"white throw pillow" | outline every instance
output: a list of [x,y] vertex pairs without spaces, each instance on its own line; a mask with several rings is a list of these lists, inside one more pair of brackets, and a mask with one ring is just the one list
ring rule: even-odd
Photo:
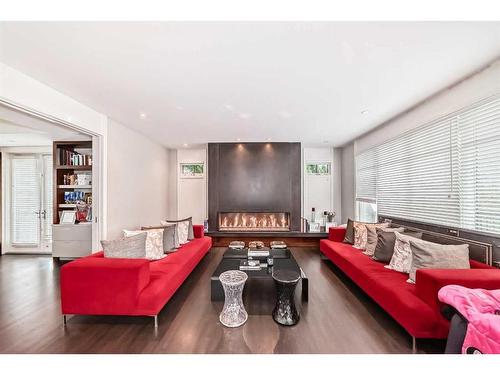
[[146,259],[153,260],[157,260],[166,257],[163,251],[163,229],[151,229],[146,231],[139,230],[133,231],[127,230],[123,230],[124,237],[129,237],[137,235],[143,233],[147,233],[146,244]]
[[410,244],[410,240],[419,243],[425,242],[427,241],[410,236],[397,232],[395,232],[395,240],[394,251],[391,259],[389,265],[386,265],[385,267],[399,272],[406,273],[410,272],[412,258],[412,254]]
[[[178,241],[180,245],[181,245],[185,244],[189,242],[188,238],[189,230],[189,221],[178,221],[180,222],[175,222],[175,224],[177,228],[176,232],[178,237]],[[161,225],[172,225],[172,222],[162,221],[161,220]]]

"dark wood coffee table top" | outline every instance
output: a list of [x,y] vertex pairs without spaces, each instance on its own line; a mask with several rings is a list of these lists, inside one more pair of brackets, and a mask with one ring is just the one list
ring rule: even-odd
[[[273,266],[262,267],[258,270],[242,270],[247,274],[249,279],[267,279],[272,280],[272,272],[278,270],[288,270],[296,272],[301,276],[302,282],[302,296],[306,301],[308,297],[308,278],[300,267],[289,249],[265,249],[270,251],[270,253],[273,257]],[[228,249],[224,254],[221,261],[211,277],[211,284],[212,300],[223,300],[223,293],[219,278],[223,272],[231,270],[239,270],[241,260],[247,259],[248,249],[240,250]],[[262,264],[266,260],[261,260]]]

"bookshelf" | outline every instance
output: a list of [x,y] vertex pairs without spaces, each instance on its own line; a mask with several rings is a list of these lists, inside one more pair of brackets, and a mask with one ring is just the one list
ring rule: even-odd
[[92,179],[92,141],[57,141],[53,143],[53,174],[54,178],[53,211],[53,224],[59,224],[60,218],[60,213],[64,210],[76,210],[76,205],[77,201],[91,201],[92,187],[91,183]]

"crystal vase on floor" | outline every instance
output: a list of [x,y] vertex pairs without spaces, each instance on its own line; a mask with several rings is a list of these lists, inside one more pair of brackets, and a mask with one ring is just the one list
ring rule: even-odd
[[238,327],[244,324],[248,318],[248,315],[244,307],[242,299],[242,294],[245,283],[248,277],[247,274],[241,271],[232,270],[224,272],[220,275],[219,279],[223,287],[225,295],[225,300],[223,309],[219,317],[222,324],[227,327]]

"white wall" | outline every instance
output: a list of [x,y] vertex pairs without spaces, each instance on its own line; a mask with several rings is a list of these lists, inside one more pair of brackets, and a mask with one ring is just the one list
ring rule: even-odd
[[99,202],[98,210],[94,212],[100,218],[97,225],[99,233],[94,238],[97,246],[97,237],[106,238],[107,220],[107,186],[107,160],[107,126],[108,120],[106,116],[86,106],[40,82],[0,62],[0,100],[38,113],[49,118],[69,123],[73,129],[94,134],[99,144],[100,154],[95,156],[96,165],[94,173],[99,176],[100,183],[99,191],[95,194]]
[[[177,152],[177,205],[178,209],[177,218],[193,217],[193,224],[203,224],[207,216],[207,148],[201,148],[199,149],[178,149]],[[180,171],[180,165],[183,163],[198,163],[199,161],[205,164],[205,172],[203,178],[181,178]]]
[[[302,201],[302,216],[308,219],[310,218],[312,207],[316,208],[317,216],[320,215],[325,211],[335,211],[337,215],[335,221],[339,222],[341,218],[341,150],[328,147],[304,147],[302,155],[302,170],[303,178]],[[331,164],[331,175],[327,176],[322,176],[308,175],[305,171],[305,165],[310,162],[327,162]]]
[[352,143],[342,148],[342,169],[341,173],[342,209],[342,223],[346,223],[348,218],[355,219],[354,201],[355,203],[355,174],[354,151],[354,144]]
[[108,149],[107,169],[108,173],[107,228],[107,235],[109,239],[120,238],[122,229],[138,229],[142,226],[155,225],[168,217],[168,153],[167,149],[133,130],[111,120],[108,125]]

